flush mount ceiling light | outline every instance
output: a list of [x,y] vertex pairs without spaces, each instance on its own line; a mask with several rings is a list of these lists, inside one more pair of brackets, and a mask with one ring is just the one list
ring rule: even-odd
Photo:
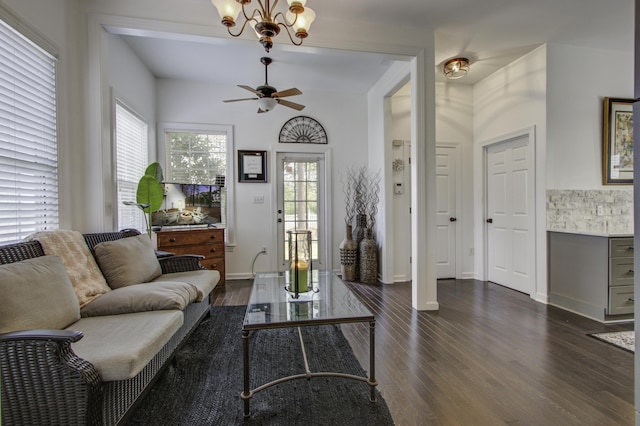
[[[285,29],[292,43],[299,46],[308,35],[308,30],[316,15],[312,9],[305,8],[306,0],[286,0],[289,6],[286,14],[282,11],[275,11],[279,0],[257,0],[257,5],[253,10],[250,6],[251,0],[211,0],[222,19],[221,23],[227,28],[230,35],[234,37],[240,36],[248,25],[252,27],[267,52],[273,45],[272,38],[280,33],[281,28]],[[234,33],[230,30],[234,26],[241,11],[244,19],[239,32]],[[292,31],[296,38],[292,37]]]
[[445,75],[448,79],[458,79],[466,76],[469,70],[469,60],[466,58],[454,58],[449,60],[445,63],[443,67],[443,71]]

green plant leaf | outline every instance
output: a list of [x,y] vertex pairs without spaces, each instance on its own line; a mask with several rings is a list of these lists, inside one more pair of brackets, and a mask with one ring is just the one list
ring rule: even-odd
[[152,176],[160,183],[164,180],[162,167],[161,166],[158,162],[153,162],[155,163],[152,163],[147,167],[145,171],[145,175],[150,175]]
[[138,184],[136,198],[137,203],[144,204],[149,204],[148,208],[142,209],[146,213],[156,212],[162,205],[164,195],[162,187],[160,183],[153,175],[145,174],[140,180]]

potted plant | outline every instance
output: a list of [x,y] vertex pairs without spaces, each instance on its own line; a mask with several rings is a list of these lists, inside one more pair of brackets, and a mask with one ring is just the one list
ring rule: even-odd
[[127,205],[134,205],[141,209],[145,215],[145,221],[149,237],[151,237],[151,226],[152,222],[151,217],[152,213],[160,209],[164,197],[164,193],[161,182],[163,181],[163,174],[161,165],[156,161],[147,167],[144,174],[139,181],[136,194],[136,202],[123,202]]

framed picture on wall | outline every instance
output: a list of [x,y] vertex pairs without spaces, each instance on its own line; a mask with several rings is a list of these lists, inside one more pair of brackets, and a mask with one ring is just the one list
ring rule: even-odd
[[624,184],[633,184],[633,107],[634,99],[614,98],[604,97],[603,118],[603,185]]
[[239,177],[238,175],[239,182],[250,182],[267,183],[267,151],[238,150],[238,165]]

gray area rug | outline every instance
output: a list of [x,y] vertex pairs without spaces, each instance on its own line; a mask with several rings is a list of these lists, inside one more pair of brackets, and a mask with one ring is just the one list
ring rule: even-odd
[[[392,425],[393,421],[385,402],[378,392],[377,403],[369,402],[369,386],[365,383],[353,380],[322,377],[285,382],[257,393],[251,400],[251,418],[243,419],[243,402],[239,395],[243,389],[241,329],[245,306],[212,307],[211,317],[204,320],[178,352],[174,363],[166,370],[128,420],[127,425],[352,425]],[[280,377],[305,372],[296,329],[275,329],[252,332],[250,342],[251,384],[253,388]],[[365,372],[357,360],[339,326],[303,327],[303,334],[311,371],[335,371],[365,376]]]
[[634,331],[620,331],[618,332],[594,333],[589,335],[595,338],[628,351],[631,352],[635,352],[635,336]]

